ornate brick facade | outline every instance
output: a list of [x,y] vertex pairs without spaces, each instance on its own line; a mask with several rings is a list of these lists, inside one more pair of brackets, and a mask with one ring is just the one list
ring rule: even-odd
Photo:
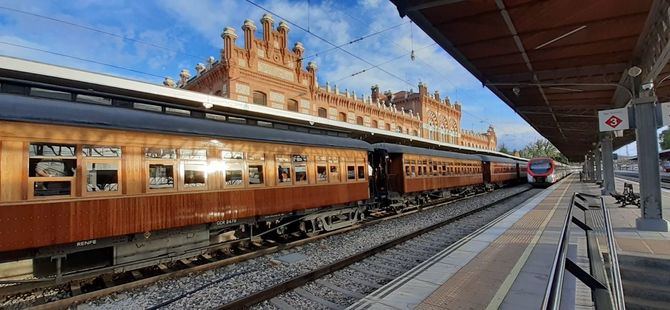
[[[207,64],[196,65],[196,76],[192,78],[187,70],[182,70],[177,86],[187,89],[225,97],[244,102],[267,105],[274,108],[308,114],[359,125],[393,131],[459,145],[492,150],[496,150],[496,136],[492,127],[484,134],[461,130],[461,106],[457,103],[451,104],[448,99],[441,100],[438,92],[429,95],[427,85],[419,83],[419,93],[403,91],[394,93],[388,91],[381,95],[378,85],[373,86],[369,96],[361,96],[347,90],[343,91],[326,83],[322,88],[318,85],[316,73],[318,68],[313,61],[303,65],[304,47],[298,42],[289,50],[288,38],[289,26],[282,20],[275,31],[273,17],[266,13],[261,19],[263,38],[255,38],[256,26],[252,20],[246,20],[242,26],[244,46],[236,46],[237,34],[233,28],[226,27],[222,33],[223,45],[219,62],[210,57]],[[169,80],[165,84],[175,84]]]

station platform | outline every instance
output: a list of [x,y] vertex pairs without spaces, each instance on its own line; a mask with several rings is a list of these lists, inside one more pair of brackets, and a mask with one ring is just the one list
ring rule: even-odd
[[349,309],[536,309],[542,306],[556,251],[562,226],[573,192],[597,194],[599,190],[595,184],[580,183],[578,176],[572,175],[555,185],[543,191],[508,213],[506,217],[489,224],[467,238],[447,248],[425,262],[362,299]]

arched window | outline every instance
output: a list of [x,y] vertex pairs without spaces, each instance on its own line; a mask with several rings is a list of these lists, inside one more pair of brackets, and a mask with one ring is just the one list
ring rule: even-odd
[[254,104],[263,105],[267,105],[267,97],[265,93],[257,91],[254,91],[253,94],[253,102]]
[[356,124],[358,125],[362,125],[364,124],[363,117],[359,116],[357,116],[356,120]]
[[348,121],[347,120],[347,114],[343,112],[340,112],[338,115],[338,120],[344,122]]
[[386,123],[385,125],[385,129],[390,131],[391,129],[391,127],[389,123]]
[[324,108],[319,108],[318,111],[318,116],[323,118],[327,118],[327,110]]
[[397,126],[397,132],[402,133],[403,131],[402,127],[401,126]]
[[221,96],[222,95],[222,91],[221,90],[217,90],[214,95],[217,96]]
[[372,120],[371,125],[372,128],[378,128],[378,121],[376,120]]
[[413,130],[412,134],[415,136],[418,136],[418,131],[417,130]]
[[287,110],[291,111],[298,112],[298,102],[296,100],[290,99],[289,98],[287,105]]

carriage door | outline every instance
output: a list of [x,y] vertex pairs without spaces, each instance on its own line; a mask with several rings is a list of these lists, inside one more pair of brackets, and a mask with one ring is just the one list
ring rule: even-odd
[[487,183],[491,183],[491,163],[489,162],[483,161],[482,164],[482,168],[484,181],[485,185]]
[[517,175],[517,179],[520,179],[521,178],[521,174],[520,165],[519,163],[516,163],[516,169]]

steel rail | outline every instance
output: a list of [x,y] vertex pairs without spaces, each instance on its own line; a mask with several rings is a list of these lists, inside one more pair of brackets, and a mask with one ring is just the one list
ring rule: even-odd
[[[293,248],[328,237],[345,233],[357,229],[377,224],[382,222],[438,207],[446,206],[451,204],[487,194],[487,192],[451,199],[447,198],[431,201],[418,209],[382,217],[372,218],[360,223],[344,228],[297,240],[287,243],[282,243],[250,252],[191,267],[171,271],[161,274],[139,279],[129,282],[100,289],[42,304],[32,305],[35,309],[58,308],[63,308],[93,299],[151,284],[161,280],[183,277],[192,273],[203,272],[285,250]],[[6,297],[21,294],[26,294],[32,291],[43,290],[72,283],[89,281],[109,273],[120,266],[103,267],[97,274],[92,270],[88,270],[81,275],[74,274],[69,276],[66,281],[61,282],[49,281],[24,283],[23,285],[0,287],[0,296]],[[223,248],[246,241],[252,241],[248,238],[242,239],[204,247],[216,249]],[[164,262],[157,262],[157,265]]]
[[531,190],[532,188],[527,189],[500,199],[477,208],[460,214],[443,221],[418,230],[386,242],[380,245],[318,268],[309,272],[294,277],[265,289],[237,299],[223,305],[216,307],[216,309],[246,309],[254,305],[277,296],[281,294],[302,286],[307,283],[344,268],[364,259],[431,231],[442,227],[482,211],[491,207],[509,200]]

